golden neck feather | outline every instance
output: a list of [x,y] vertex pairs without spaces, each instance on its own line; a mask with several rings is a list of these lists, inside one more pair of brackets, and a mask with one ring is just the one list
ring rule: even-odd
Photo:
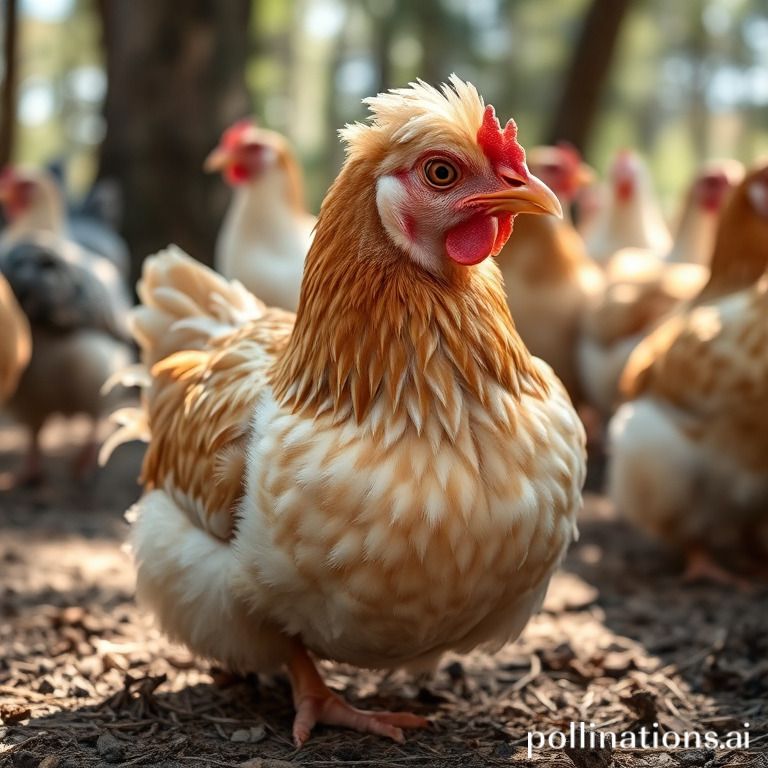
[[487,404],[493,383],[518,397],[521,392],[544,393],[547,388],[516,331],[505,300],[499,273],[492,261],[468,268],[451,265],[444,276],[437,278],[412,262],[389,238],[380,222],[375,199],[375,159],[349,161],[328,193],[322,208],[313,245],[307,259],[293,336],[272,372],[272,382],[278,400],[295,411],[314,415],[328,408],[335,413],[352,413],[359,424],[381,397],[387,398],[394,414],[405,408],[414,422],[424,421],[431,407],[451,407],[443,401],[459,388]]

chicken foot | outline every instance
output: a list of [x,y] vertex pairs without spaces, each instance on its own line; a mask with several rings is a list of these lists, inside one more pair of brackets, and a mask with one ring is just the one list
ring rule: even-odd
[[404,741],[403,728],[424,728],[430,723],[427,719],[414,714],[381,711],[367,712],[353,707],[328,688],[322,679],[315,664],[304,647],[297,643],[287,666],[293,690],[293,699],[296,712],[293,727],[293,739],[298,748],[307,741],[314,726],[319,723],[349,728],[364,733],[369,733],[390,738],[400,743]]
[[717,563],[710,552],[704,547],[700,545],[692,545],[685,551],[686,567],[683,578],[685,582],[709,581],[722,586],[735,587],[740,590],[747,591],[751,589],[751,585],[749,581],[724,568]]

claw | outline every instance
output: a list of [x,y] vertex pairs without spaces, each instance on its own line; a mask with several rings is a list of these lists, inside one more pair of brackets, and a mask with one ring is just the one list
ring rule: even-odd
[[425,728],[430,722],[425,718],[411,713],[383,712],[367,712],[353,707],[328,688],[322,680],[313,661],[302,646],[297,647],[288,665],[296,711],[293,727],[293,739],[297,748],[301,747],[308,739],[314,726],[318,723],[349,728],[364,733],[369,733],[392,739],[400,744],[404,741],[403,728]]

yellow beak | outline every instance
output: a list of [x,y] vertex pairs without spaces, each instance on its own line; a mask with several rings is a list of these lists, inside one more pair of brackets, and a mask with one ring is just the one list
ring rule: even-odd
[[488,213],[493,214],[506,212],[515,214],[524,213],[553,215],[559,218],[563,217],[562,209],[559,200],[552,190],[536,177],[531,175],[525,180],[518,180],[517,185],[492,193],[476,195],[468,199],[468,203],[487,207]]
[[220,146],[216,146],[209,154],[205,160],[203,167],[206,172],[216,172],[220,171],[227,166],[231,158],[231,155],[230,151]]

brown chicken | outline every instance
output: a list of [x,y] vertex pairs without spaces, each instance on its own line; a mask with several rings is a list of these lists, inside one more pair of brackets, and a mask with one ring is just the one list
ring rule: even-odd
[[174,251],[149,259],[145,265],[134,329],[153,379],[145,393],[145,424],[151,435],[143,471],[146,492],[136,507],[133,544],[138,565],[138,592],[173,638],[239,672],[288,667],[296,709],[293,738],[301,745],[319,721],[402,740],[402,728],[424,726],[421,716],[355,710],[323,684],[311,656],[379,668],[434,666],[444,651],[499,647],[518,635],[544,596],[548,580],[574,535],[585,463],[583,430],[563,388],[548,366],[530,355],[513,327],[495,260],[518,213],[554,213],[561,208],[554,194],[528,171],[512,120],[503,128],[472,86],[454,77],[441,91],[420,82],[368,100],[372,120],[346,128],[347,161],[325,199],[307,262],[297,315],[269,308],[227,280]]
[[563,220],[553,215],[524,217],[517,222],[511,237],[497,257],[504,280],[508,303],[518,331],[530,351],[550,364],[576,403],[582,401],[577,364],[577,348],[582,317],[586,308],[603,289],[603,272],[587,254],[583,241],[571,223],[569,213],[575,194],[592,176],[576,151],[567,146],[536,147],[528,153],[528,167],[557,194],[566,213]]
[[731,583],[738,581],[713,560],[712,549],[741,550],[745,542],[758,543],[768,528],[768,286],[768,164],[753,170],[735,193],[722,216],[713,257],[711,278],[698,296],[647,337],[633,353],[622,378],[622,389],[629,401],[618,410],[611,428],[612,456],[609,491],[618,506],[640,526],[686,552],[689,577],[708,576]]
[[685,197],[672,249],[664,258],[670,262],[694,263],[708,266],[711,258],[720,214],[730,194],[744,176],[744,169],[740,162],[732,160],[718,160],[706,162],[696,175]]

